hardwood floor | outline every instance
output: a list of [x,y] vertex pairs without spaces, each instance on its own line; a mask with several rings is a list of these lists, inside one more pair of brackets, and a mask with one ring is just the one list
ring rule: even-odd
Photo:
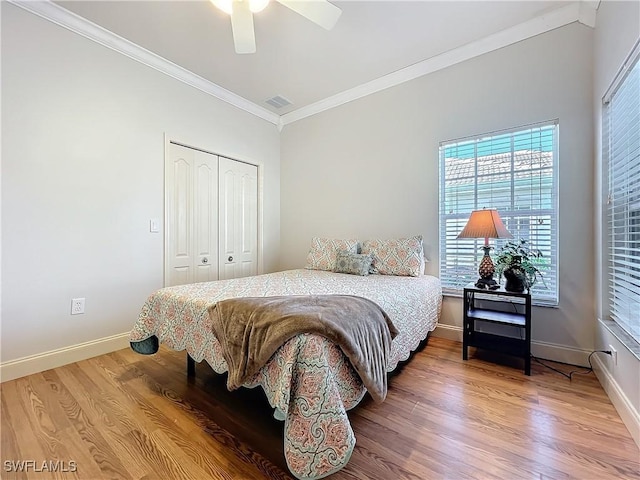
[[[185,353],[162,348],[156,356],[142,356],[126,349],[1,384],[1,479],[77,478],[82,479],[290,479],[282,453],[282,423],[274,419],[261,389],[226,391],[226,377],[217,375],[204,363],[197,365],[196,381],[187,381]],[[349,416],[358,442],[349,464],[331,479],[553,479],[640,479],[640,452],[593,374],[574,376],[572,381],[534,362],[530,378],[516,365],[492,363],[478,351],[465,362],[461,359],[461,344],[433,337],[419,352],[391,378],[387,401],[376,405],[368,396]],[[27,472],[9,472],[20,461],[33,460]],[[574,367],[554,364],[566,372]]]

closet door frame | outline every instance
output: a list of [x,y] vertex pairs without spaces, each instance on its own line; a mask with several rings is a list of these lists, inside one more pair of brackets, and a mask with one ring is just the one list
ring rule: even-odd
[[190,142],[182,136],[180,138],[164,133],[164,140],[163,184],[163,206],[164,210],[163,215],[164,220],[163,227],[163,286],[168,286],[170,269],[168,248],[169,242],[169,198],[168,191],[169,187],[166,173],[170,160],[170,156],[169,147],[171,143],[221,157],[220,156],[257,167],[257,274],[263,273],[263,196],[264,186],[263,182],[264,166],[262,162],[258,161],[242,159],[232,153],[218,151],[208,146],[198,146],[198,142]]

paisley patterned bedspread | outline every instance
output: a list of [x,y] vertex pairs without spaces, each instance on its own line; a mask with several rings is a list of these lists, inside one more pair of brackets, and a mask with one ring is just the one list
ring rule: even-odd
[[[154,336],[173,350],[185,350],[197,361],[205,360],[219,374],[228,370],[219,341],[215,338],[207,308],[220,300],[238,297],[341,294],[361,296],[375,302],[386,311],[399,332],[392,344],[388,371],[394,370],[399,362],[408,359],[410,354],[437,324],[441,310],[442,294],[439,279],[431,276],[409,277],[379,275],[359,276],[314,270],[300,269],[242,278],[164,288],[151,295],[146,302],[130,335],[130,342],[138,342]],[[303,333],[291,339],[280,348],[269,361],[245,386],[263,388],[277,418],[285,420],[284,445],[285,457],[291,473],[300,479],[311,480],[324,477],[344,467],[348,461],[355,445],[355,439],[346,412],[357,405],[365,395],[366,389],[340,349],[324,337]]]

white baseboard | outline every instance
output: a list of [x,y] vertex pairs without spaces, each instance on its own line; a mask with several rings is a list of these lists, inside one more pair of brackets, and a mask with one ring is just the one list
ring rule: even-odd
[[[532,353],[535,357],[573,365],[584,366],[588,366],[587,358],[591,351],[584,350],[557,344],[536,341],[532,341],[531,345]],[[438,324],[432,335],[436,337],[462,342],[463,330],[461,327],[444,324]]]
[[594,355],[592,362],[594,367],[594,371],[599,381],[631,435],[640,449],[640,414],[625,394],[600,358]]
[[589,366],[588,357],[592,350],[585,350],[573,347],[537,341],[532,340],[531,347],[531,351],[532,355],[538,358],[545,359],[577,366],[587,367]]
[[462,328],[455,326],[444,324],[438,324],[436,328],[432,333],[433,336],[441,338],[445,338],[450,340],[462,342],[463,332]]
[[18,359],[0,363],[0,382],[7,381],[54,368],[129,347],[129,332],[120,334],[91,341]]

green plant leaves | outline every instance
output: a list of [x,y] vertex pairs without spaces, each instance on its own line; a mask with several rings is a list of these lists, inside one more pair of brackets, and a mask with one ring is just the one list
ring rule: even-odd
[[516,266],[525,272],[527,287],[530,288],[539,280],[544,283],[543,275],[539,269],[535,266],[536,260],[543,257],[541,250],[535,249],[531,249],[526,239],[521,239],[517,242],[509,241],[499,249],[494,264],[499,279],[506,268]]

